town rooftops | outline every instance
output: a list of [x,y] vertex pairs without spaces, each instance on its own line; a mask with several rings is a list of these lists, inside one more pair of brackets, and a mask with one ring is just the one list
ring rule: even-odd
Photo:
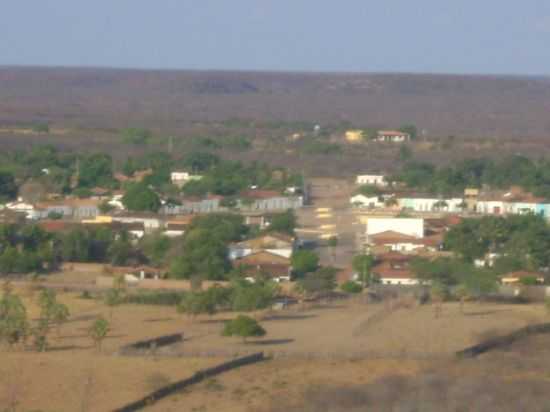
[[256,199],[266,199],[278,197],[284,197],[279,192],[271,190],[249,190],[242,192],[241,196],[245,198]]
[[377,132],[378,136],[409,136],[409,134],[401,131],[395,130],[381,130]]

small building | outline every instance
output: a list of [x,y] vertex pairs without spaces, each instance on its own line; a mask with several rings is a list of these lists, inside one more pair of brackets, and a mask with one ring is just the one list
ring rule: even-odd
[[373,209],[376,208],[383,208],[385,205],[385,199],[381,196],[367,196],[360,194],[350,197],[350,202],[353,206]]
[[350,143],[357,143],[362,142],[364,137],[364,133],[363,130],[356,129],[358,130],[349,130],[345,132],[345,140]]
[[233,267],[241,271],[245,276],[253,279],[264,276],[272,279],[276,281],[290,280],[291,276],[291,270],[290,259],[267,251],[259,251],[233,261]]
[[240,259],[264,251],[270,254],[282,257],[289,260],[295,248],[295,239],[290,236],[279,233],[269,233],[262,236],[229,245],[229,258],[232,260]]
[[356,178],[356,183],[359,185],[370,185],[380,187],[386,187],[390,184],[386,181],[386,176],[382,174],[375,174],[371,175],[358,175]]
[[505,285],[511,285],[521,283],[528,279],[533,279],[536,283],[540,283],[540,284],[544,283],[544,275],[538,272],[520,271],[515,272],[508,273],[500,277],[501,283]]
[[188,226],[188,224],[176,222],[166,222],[164,230],[162,233],[165,236],[172,238],[183,236]]
[[175,172],[171,172],[171,182],[175,185],[181,188],[182,187],[187,183],[191,181],[195,181],[200,180],[204,177],[200,175],[193,175],[187,172],[183,171],[173,171]]
[[371,273],[380,280],[381,284],[388,285],[396,285],[409,286],[418,285],[421,283],[410,268],[411,256],[393,252],[377,256],[378,262],[372,269]]
[[401,131],[391,130],[382,130],[377,133],[376,141],[381,142],[389,142],[398,143],[407,142],[411,140],[410,134]]
[[424,237],[424,219],[416,218],[369,218],[367,221],[366,236],[370,236],[389,231],[391,231],[417,238],[421,238]]

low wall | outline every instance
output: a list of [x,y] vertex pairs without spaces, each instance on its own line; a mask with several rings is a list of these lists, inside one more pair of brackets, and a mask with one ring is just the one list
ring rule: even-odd
[[[129,283],[128,286],[139,289],[156,290],[182,290],[184,291],[191,290],[191,282],[186,280],[174,280],[170,279],[166,280],[162,279],[143,279],[136,282]],[[96,286],[106,288],[110,288],[114,286],[114,276],[96,276]],[[222,286],[228,286],[230,282],[220,281],[202,281],[202,289],[207,289],[215,285]]]
[[457,358],[473,358],[491,350],[498,349],[506,347],[519,340],[527,337],[533,335],[550,333],[550,323],[544,323],[546,324],[530,325],[518,330],[510,334],[504,336],[493,338],[481,343],[465,349],[456,353]]
[[149,406],[155,402],[167,397],[192,385],[199,383],[205,379],[240,367],[259,362],[265,360],[263,352],[259,352],[254,354],[229,361],[215,367],[199,371],[190,378],[176,382],[158,390],[135,402],[114,410],[113,412],[132,412],[141,410]]
[[91,273],[104,273],[106,267],[104,264],[92,263],[65,262],[61,266],[62,271],[80,272]]

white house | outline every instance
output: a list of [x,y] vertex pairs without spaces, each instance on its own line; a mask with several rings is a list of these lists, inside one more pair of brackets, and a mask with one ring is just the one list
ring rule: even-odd
[[435,197],[425,196],[410,196],[397,199],[399,208],[412,210],[416,212],[453,212],[455,213],[460,212],[467,206],[462,198],[448,198],[444,199]]
[[385,176],[383,175],[358,175],[356,179],[356,183],[360,185],[371,185],[380,187],[384,187],[388,186],[388,182],[385,180]]
[[380,142],[392,142],[399,143],[403,142],[410,141],[411,137],[408,133],[403,132],[394,130],[380,130],[377,135],[376,140]]
[[202,179],[202,176],[198,175],[193,175],[187,172],[179,171],[174,171],[176,172],[171,172],[171,182],[176,185],[180,187],[181,187],[189,181],[198,180]]
[[368,218],[366,231],[367,237],[389,231],[395,232],[417,238],[424,238],[424,219],[416,218]]
[[380,208],[385,207],[384,198],[379,196],[367,196],[360,194],[350,197],[350,203],[354,206],[369,208]]

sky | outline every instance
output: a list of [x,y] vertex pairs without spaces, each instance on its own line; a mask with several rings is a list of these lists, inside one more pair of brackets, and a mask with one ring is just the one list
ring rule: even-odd
[[2,20],[0,27],[0,65],[21,65],[183,69],[359,72],[404,72],[550,75],[550,1],[545,0],[212,0],[1,0]]

